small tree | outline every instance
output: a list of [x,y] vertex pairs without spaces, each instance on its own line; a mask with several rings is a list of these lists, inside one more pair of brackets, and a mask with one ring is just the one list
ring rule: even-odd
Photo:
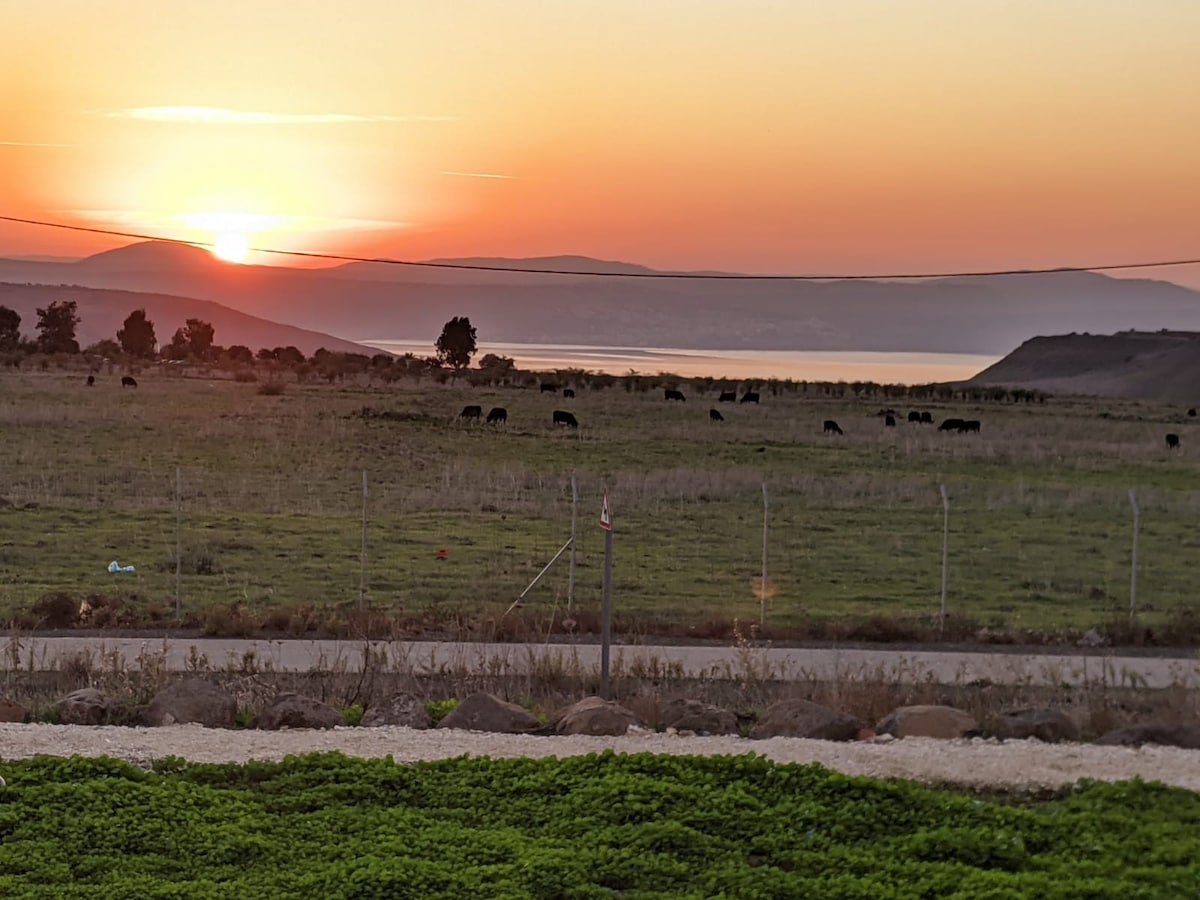
[[144,309],[139,309],[131,312],[124,322],[122,327],[117,333],[116,337],[124,353],[133,357],[152,358],[156,350],[157,341],[153,322],[148,319]]
[[19,350],[21,343],[20,330],[21,316],[16,311],[4,306],[0,306],[0,352],[9,352]]
[[215,339],[215,329],[210,323],[194,318],[190,318],[185,321],[185,325],[182,331],[190,355],[195,359],[202,360],[208,358]]
[[444,325],[442,332],[435,345],[437,353],[436,358],[439,364],[448,365],[456,369],[462,369],[467,367],[476,351],[476,329],[472,326],[468,317],[454,317]]
[[76,329],[79,323],[77,312],[77,305],[75,301],[54,301],[46,308],[36,309],[38,320],[37,328],[38,334],[36,345],[38,350],[45,353],[59,353],[78,354],[80,349],[76,337]]

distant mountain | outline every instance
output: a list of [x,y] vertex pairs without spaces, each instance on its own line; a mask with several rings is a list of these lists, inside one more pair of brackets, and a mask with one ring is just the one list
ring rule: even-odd
[[606,272],[597,277],[488,271],[366,263],[319,269],[230,265],[199,249],[143,242],[69,264],[0,260],[0,280],[74,284],[211,299],[244,312],[357,341],[396,339],[434,341],[447,318],[467,314],[486,341],[720,349],[945,351],[1001,354],[1037,334],[1070,332],[1115,332],[1130,329],[1200,330],[1200,293],[1162,281],[1113,279],[1093,272],[905,281],[807,282],[618,277],[618,273],[653,274],[643,266],[578,257],[444,261],[467,265]]
[[1200,333],[1164,332],[1155,333],[1129,332],[1110,335],[1073,334],[1033,338],[970,380],[969,384],[1031,388],[1058,394],[1073,394],[1159,400],[1195,405],[1200,399]]
[[76,336],[82,347],[106,338],[113,339],[129,313],[135,309],[145,309],[148,317],[153,323],[160,345],[169,342],[176,329],[183,326],[187,318],[199,318],[214,325],[216,342],[224,346],[242,344],[256,351],[260,348],[294,345],[308,356],[320,347],[339,352],[376,352],[333,336],[270,321],[240,312],[211,301],[146,293],[91,288],[9,284],[0,283],[0,304],[20,313],[22,333],[31,337],[36,334],[37,308],[44,308],[53,301],[75,300],[80,321]]

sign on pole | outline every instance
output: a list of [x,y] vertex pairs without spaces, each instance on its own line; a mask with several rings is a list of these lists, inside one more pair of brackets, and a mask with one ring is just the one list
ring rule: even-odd
[[612,580],[612,540],[613,530],[612,515],[607,493],[605,490],[600,518],[600,525],[605,531],[601,631],[601,655],[600,696],[606,700],[610,699],[609,682],[611,632],[612,606],[611,586]]
[[605,491],[603,496],[601,513],[600,514],[600,526],[604,529],[611,532],[612,528],[612,520],[607,491]]

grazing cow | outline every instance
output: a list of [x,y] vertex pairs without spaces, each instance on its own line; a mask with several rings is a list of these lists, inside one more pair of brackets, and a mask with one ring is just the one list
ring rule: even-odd
[[714,422],[719,422],[724,421],[724,417],[718,410],[714,409],[710,409],[710,420]]
[[933,424],[933,419],[931,413],[927,411],[921,411],[920,414],[920,418],[919,420],[921,424]]
[[575,393],[574,389],[568,388],[564,388],[562,391],[562,396],[565,398],[575,398]]
[[95,378],[94,375],[88,375],[86,381],[87,386],[94,386],[95,382]]
[[544,382],[540,384],[540,392],[544,393],[546,392],[557,393],[559,389],[557,384]]
[[910,423],[921,423],[921,413],[915,410],[908,412],[907,421]]
[[759,392],[746,391],[741,398],[740,403],[752,403],[759,404]]
[[477,405],[469,405],[464,407],[459,416],[460,419],[467,420],[479,420],[482,414],[481,406]]
[[575,417],[571,412],[559,410],[554,410],[552,414],[553,426],[562,425],[568,427],[578,428],[578,422]]
[[961,418],[946,418],[938,427],[938,431],[958,431],[962,429],[963,421]]
[[121,383],[122,388],[128,387],[137,388],[138,384],[136,380],[131,376],[122,376]]
[[1169,433],[1165,435],[1167,449],[1177,449],[1180,445],[1180,439],[1178,434],[1173,433]]
[[670,401],[672,400],[677,401],[686,401],[686,397],[681,391],[674,389],[664,389],[664,399]]
[[506,408],[498,407],[493,407],[488,413],[486,419],[486,424],[497,424],[495,423],[505,424],[507,420],[507,412]]
[[736,391],[726,391],[722,390],[719,395],[718,402],[736,402]]
[[1196,408],[1189,408],[1187,411],[1187,415],[1190,417],[1197,417],[1197,412]]
[[884,423],[885,427],[896,427],[896,420],[893,415],[885,415]]
[[974,432],[979,433],[981,428],[981,424],[979,420],[963,420],[958,429],[959,433]]
[[823,424],[823,433],[833,433],[839,435],[844,433],[836,421],[832,420],[825,420]]

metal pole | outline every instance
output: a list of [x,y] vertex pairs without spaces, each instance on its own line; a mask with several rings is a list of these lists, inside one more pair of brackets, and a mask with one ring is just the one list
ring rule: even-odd
[[181,545],[182,510],[181,473],[181,466],[176,467],[176,482],[175,486],[176,502],[176,576],[175,606],[176,622],[181,621],[181,582],[182,568]]
[[571,479],[572,501],[572,516],[569,567],[567,595],[567,612],[571,613],[573,609],[573,604],[576,568],[577,509],[578,502],[577,479],[573,473]]
[[1130,607],[1129,612],[1131,625],[1135,624],[1136,616],[1137,574],[1138,564],[1138,545],[1140,525],[1140,512],[1134,488],[1129,490],[1128,494],[1133,512],[1133,526],[1131,572],[1130,593]]
[[365,608],[367,568],[368,511],[368,478],[367,471],[363,469],[362,476],[362,526],[360,568],[359,609]]
[[540,571],[504,613],[505,616],[514,609],[522,605],[524,598],[528,593],[541,579],[551,567],[566,550],[573,545],[573,539],[569,539]]
[[606,700],[610,699],[610,687],[609,683],[612,606],[611,588],[612,584],[612,559],[613,535],[611,510],[608,514],[608,526],[605,530],[601,630],[601,655],[600,696]]
[[760,587],[760,626],[765,626],[765,621],[768,591],[768,547],[769,525],[769,506],[767,485],[765,481],[761,484],[763,499],[763,534],[762,557],[762,573]]
[[945,483],[939,485],[943,502],[944,512],[941,595],[940,618],[940,634],[944,635],[947,612],[948,551],[950,503]]

